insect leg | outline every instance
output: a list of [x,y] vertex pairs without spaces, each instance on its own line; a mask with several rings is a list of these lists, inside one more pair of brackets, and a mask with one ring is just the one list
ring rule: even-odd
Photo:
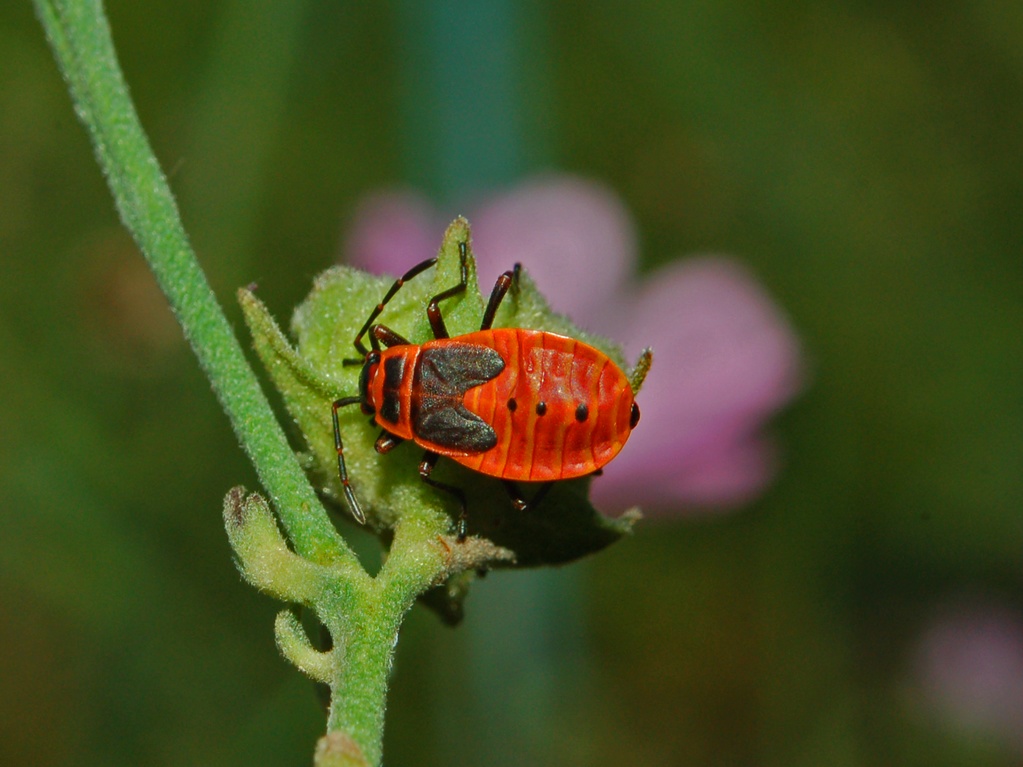
[[438,259],[430,258],[416,265],[395,281],[382,300],[373,310],[353,341],[353,345],[361,356],[365,357],[368,351],[362,342],[362,338],[369,330],[372,324],[381,313],[386,305],[394,296],[406,281],[410,280],[435,264]]
[[371,339],[378,341],[388,348],[395,346],[406,345],[410,345],[409,341],[385,325],[375,325],[371,331]]
[[464,493],[460,488],[432,479],[431,474],[439,457],[438,453],[427,451],[424,455],[419,467],[419,472],[422,480],[431,486],[445,491],[455,496],[459,503],[460,511],[457,523],[458,535],[457,541],[461,542],[465,540],[467,534],[466,519],[466,501]]
[[496,282],[489,299],[480,329],[485,330],[491,329],[498,309],[509,289],[513,284],[517,284],[521,268],[521,264],[516,263],[513,269],[503,273]]
[[439,302],[463,292],[466,290],[468,278],[467,253],[467,247],[465,242],[459,242],[460,266],[460,283],[434,296],[429,303],[427,309],[428,318],[435,337],[439,339],[445,339],[450,337],[439,309]]
[[[381,324],[372,326],[369,332],[370,343],[373,351],[380,351],[380,343],[389,348],[393,346],[406,345],[411,344],[408,340],[386,326]],[[366,359],[349,359],[342,360],[342,366],[347,367],[361,365],[365,365]]]
[[347,397],[332,402],[332,415],[335,445],[338,459],[338,469],[343,491],[351,514],[360,524],[365,524],[366,518],[358,503],[350,484],[346,467],[343,456],[343,448],[338,419],[338,408],[361,403],[361,399],[357,397]]
[[553,486],[555,482],[548,482],[543,484],[534,496],[529,505],[530,509],[535,509],[542,501],[546,495]]
[[386,454],[399,445],[405,440],[386,431],[382,431],[375,442],[375,449],[378,454]]
[[517,484],[509,480],[503,480],[503,483],[515,509],[521,512],[535,509],[547,494],[555,482],[545,482],[534,495],[531,500],[527,500]]

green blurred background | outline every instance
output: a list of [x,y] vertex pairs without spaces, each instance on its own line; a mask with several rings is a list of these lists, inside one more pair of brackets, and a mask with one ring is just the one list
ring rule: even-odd
[[[1023,7],[1018,1],[773,3],[738,1],[499,3],[490,15],[460,4],[118,0],[108,6],[116,44],[144,125],[169,175],[198,254],[236,327],[235,287],[255,281],[277,316],[287,318],[316,273],[336,259],[346,220],[367,191],[410,183],[447,202],[455,191],[513,180],[516,173],[555,167],[603,180],[619,192],[639,222],[644,270],[691,251],[729,251],[749,263],[790,316],[806,347],[811,387],[775,424],[785,446],[785,471],[761,501],[730,516],[644,523],[633,538],[586,562],[542,576],[575,596],[577,624],[540,626],[536,663],[555,670],[539,702],[513,689],[518,669],[476,674],[474,614],[519,608],[499,601],[514,573],[489,577],[468,601],[469,626],[453,631],[417,607],[402,633],[389,708],[384,759],[393,765],[1019,765],[1020,747],[950,725],[928,709],[913,679],[914,648],[935,610],[963,593],[1023,611]],[[229,486],[257,482],[114,208],[28,1],[0,5],[0,760],[0,765],[306,765],[325,721],[310,684],[277,656],[271,632],[277,604],[239,581],[221,524],[220,503]],[[463,168],[450,144],[458,123],[481,116],[494,133],[494,166]]]

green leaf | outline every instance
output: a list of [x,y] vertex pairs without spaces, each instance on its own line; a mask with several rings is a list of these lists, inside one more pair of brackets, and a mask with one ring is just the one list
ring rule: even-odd
[[[371,275],[339,265],[318,276],[310,296],[297,308],[292,323],[298,347],[289,343],[261,303],[249,291],[240,291],[242,305],[259,354],[308,448],[306,465],[315,487],[344,510],[331,419],[331,403],[338,398],[358,395],[361,364],[344,366],[344,360],[359,357],[352,341],[395,280]],[[515,553],[515,562],[494,562],[494,566],[531,566],[561,564],[599,550],[628,533],[638,515],[632,513],[614,521],[601,515],[588,500],[589,479],[558,483],[537,508],[522,513],[514,510],[500,481],[468,470],[454,462],[441,460],[432,475],[439,481],[461,487],[466,493],[469,531]],[[413,445],[402,445],[386,455],[377,454],[373,445],[380,430],[355,406],[340,410],[339,420],[350,481],[372,528],[384,534],[405,514],[447,515],[452,525],[458,509],[452,498],[421,482],[417,469],[423,453]],[[415,344],[433,338],[425,310],[431,298],[459,281],[459,242],[469,243],[469,282],[466,294],[442,301],[440,308],[451,336],[474,332],[481,324],[485,301],[477,286],[468,222],[456,218],[445,235],[435,268],[403,284],[377,320]],[[509,292],[497,316],[496,326],[545,329],[579,338],[599,348],[624,367],[621,352],[608,341],[585,334],[564,317],[553,313],[528,276],[522,273],[518,289]],[[527,483],[522,484],[529,496],[536,490]]]
[[254,586],[283,600],[312,605],[324,588],[328,580],[326,568],[295,554],[289,549],[265,500],[258,493],[247,495],[242,487],[236,487],[227,493],[224,503],[224,520],[230,543],[237,556],[238,567],[245,579]]
[[275,622],[275,634],[278,647],[284,657],[290,661],[300,670],[312,679],[322,684],[329,684],[332,680],[336,665],[334,651],[322,652],[313,647],[301,623],[291,610],[283,610],[278,615]]

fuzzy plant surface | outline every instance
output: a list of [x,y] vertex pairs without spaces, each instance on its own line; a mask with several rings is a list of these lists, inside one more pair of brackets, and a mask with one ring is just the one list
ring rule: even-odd
[[[311,678],[331,688],[331,732],[336,709],[341,733],[351,726],[382,730],[382,721],[359,721],[382,713],[387,674],[401,618],[418,597],[452,625],[461,617],[465,597],[474,574],[490,568],[561,564],[599,550],[630,531],[636,512],[612,520],[601,515],[587,500],[588,478],[556,484],[539,507],[526,512],[515,510],[499,480],[473,473],[448,460],[438,464],[435,477],[466,492],[469,535],[463,540],[456,534],[458,506],[451,496],[423,483],[417,468],[422,452],[409,443],[381,456],[373,448],[379,428],[357,408],[347,408],[340,415],[348,473],[370,528],[378,534],[386,552],[383,567],[375,577],[348,565],[318,565],[291,552],[262,497],[235,489],[225,502],[225,520],[243,575],[255,586],[279,598],[309,607],[331,636],[331,650],[315,650],[295,615],[286,609],[276,619],[277,642],[283,654]],[[342,363],[359,356],[353,342],[366,320],[394,281],[339,265],[323,273],[292,319],[293,345],[252,290],[241,289],[238,296],[257,351],[305,443],[300,459],[317,491],[344,518],[349,518],[339,478],[331,414],[333,401],[358,391],[361,366]],[[469,280],[465,293],[445,300],[440,308],[452,337],[479,329],[485,304],[476,282],[469,222],[457,218],[447,230],[433,270],[405,283],[386,306],[379,320],[414,344],[433,338],[425,309],[431,297],[459,282],[461,246],[467,250]],[[621,354],[606,341],[585,334],[552,311],[524,273],[499,311],[495,326],[551,329],[584,339],[621,361]],[[645,353],[629,378],[637,389],[650,363]]]
[[[308,446],[303,459],[315,487],[341,510],[346,510],[341,493],[331,418],[331,403],[338,398],[358,394],[361,366],[342,363],[360,356],[352,343],[367,317],[393,283],[393,278],[377,276],[341,265],[320,274],[309,297],[296,309],[290,326],[297,342],[292,346],[263,305],[248,288],[238,293],[258,353]],[[535,512],[515,512],[500,482],[443,459],[432,476],[463,489],[467,498],[469,534],[486,538],[514,553],[514,562],[504,561],[505,567],[562,564],[604,547],[629,530],[634,514],[611,521],[596,511],[587,498],[589,478],[556,483]],[[374,441],[381,430],[355,406],[339,411],[349,475],[361,504],[365,507],[368,525],[386,541],[395,524],[412,508],[428,509],[447,525],[459,510],[453,498],[421,482],[417,468],[423,452],[412,444],[402,445],[383,457],[374,452]],[[459,246],[467,245],[469,283],[464,294],[444,300],[439,307],[452,337],[480,329],[485,301],[477,284],[468,221],[459,217],[448,227],[434,268],[403,285],[377,320],[416,344],[433,338],[425,309],[431,297],[459,282]],[[584,333],[564,317],[553,313],[524,270],[499,309],[494,327],[516,327],[554,331],[583,340],[603,350],[624,369],[621,352],[607,341]],[[645,373],[646,356],[634,372],[638,382]]]
[[[309,608],[330,635],[329,647],[316,647],[290,606],[278,614],[274,629],[281,653],[307,675],[331,688],[326,734],[317,744],[314,762],[322,767],[380,764],[387,684],[401,620],[419,597],[450,622],[457,622],[473,573],[489,568],[560,564],[601,549],[628,532],[636,514],[609,521],[587,501],[588,479],[559,484],[534,512],[515,513],[499,483],[441,462],[437,478],[465,488],[469,511],[469,535],[462,541],[456,534],[452,501],[419,481],[414,448],[379,457],[373,449],[375,433],[358,412],[345,412],[341,420],[350,472],[371,529],[379,535],[387,555],[375,576],[365,571],[322,502],[335,506],[340,494],[330,414],[332,400],[357,393],[358,366],[345,367],[356,332],[392,282],[341,266],[324,272],[293,318],[294,346],[251,290],[241,290],[239,297],[258,352],[300,433],[302,444],[296,453],[274,414],[190,247],[173,196],[139,122],[116,57],[101,0],[35,0],[35,5],[78,114],[90,136],[119,213],[152,268],[241,443],[254,465],[266,495],[235,487],[225,495],[223,520],[241,572],[251,584],[284,601]],[[414,343],[430,338],[424,307],[429,297],[457,282],[459,243],[471,244],[468,223],[460,218],[447,230],[435,270],[399,292],[382,319]],[[551,311],[525,274],[502,308],[495,325],[547,329],[583,338],[624,364],[619,353],[602,340],[587,337]],[[484,308],[471,259],[468,291],[441,307],[452,335],[478,329]],[[650,363],[645,354],[629,377],[637,389]]]

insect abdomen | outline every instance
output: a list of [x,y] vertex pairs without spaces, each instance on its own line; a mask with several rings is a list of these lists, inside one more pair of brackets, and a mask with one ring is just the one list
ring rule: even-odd
[[602,352],[580,341],[552,333],[520,329],[498,329],[470,334],[458,340],[494,348],[506,362],[504,370],[494,379],[466,391],[464,406],[490,424],[498,437],[495,447],[478,455],[452,456],[457,462],[482,473],[511,480],[539,482],[572,478],[592,473],[610,461],[620,451],[631,431],[632,390],[623,372]]

